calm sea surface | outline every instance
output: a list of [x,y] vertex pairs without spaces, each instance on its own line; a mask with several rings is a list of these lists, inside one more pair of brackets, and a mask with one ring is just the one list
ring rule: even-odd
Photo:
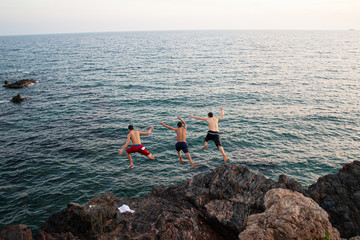
[[[342,165],[359,159],[360,137],[360,31],[175,31],[171,32],[134,32],[15,36],[0,37],[0,81],[14,82],[21,79],[35,79],[39,82],[24,89],[0,89],[0,227],[11,224],[25,223],[36,230],[52,214],[65,208],[68,202],[85,203],[95,195],[110,191],[119,197],[137,197],[147,195],[152,187],[184,182],[197,174],[207,172],[224,163],[221,154],[211,141],[206,151],[201,150],[207,129],[206,122],[190,118],[189,113],[205,118],[210,110],[216,116],[220,115],[220,107],[224,107],[225,115],[219,123],[223,145],[229,159],[228,164],[241,164],[274,180],[282,173],[292,177],[306,187],[315,182],[320,176],[337,172]],[[130,171],[126,154],[118,155],[117,151],[125,143],[128,124],[133,124],[136,130],[147,131],[151,125],[156,127],[150,135],[142,137],[142,142],[157,160],[150,160],[139,154],[133,154],[134,167]],[[176,141],[175,133],[158,124],[161,120],[175,128],[178,114],[188,123],[188,143],[190,152],[197,169],[193,169],[186,159],[184,164],[180,164],[174,145]],[[16,105],[8,101],[18,93],[32,99]]]

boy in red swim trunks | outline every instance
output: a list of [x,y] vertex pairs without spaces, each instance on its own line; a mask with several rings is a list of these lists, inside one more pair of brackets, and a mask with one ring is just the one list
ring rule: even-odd
[[[171,130],[172,130],[176,131],[177,135],[177,142],[175,146],[178,154],[180,158],[180,162],[183,163],[183,162],[180,151],[182,150],[185,154],[189,160],[191,165],[195,168],[196,168],[196,166],[192,161],[188,148],[186,141],[186,137],[187,127],[186,123],[178,116],[178,119],[182,122],[178,122],[177,126],[179,127],[177,129],[169,126],[165,124],[162,122],[160,122],[160,124]],[[184,124],[184,128],[183,126]]]
[[135,131],[133,126],[129,124],[128,129],[130,133],[128,134],[126,143],[124,145],[118,152],[121,156],[126,147],[129,145],[131,139],[133,145],[125,151],[130,162],[130,166],[127,168],[132,168],[134,164],[133,165],[132,159],[130,154],[136,152],[138,152],[144,155],[153,160],[156,158],[150,153],[150,152],[146,150],[144,146],[141,144],[140,135],[149,135],[154,128],[155,127],[151,126],[148,132]]

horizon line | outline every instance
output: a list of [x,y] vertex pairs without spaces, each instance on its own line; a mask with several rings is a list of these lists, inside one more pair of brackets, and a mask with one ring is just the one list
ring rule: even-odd
[[31,36],[52,35],[56,35],[77,34],[87,34],[106,33],[139,32],[176,32],[189,31],[187,32],[194,31],[330,31],[328,32],[335,31],[357,31],[357,30],[353,28],[348,28],[350,29],[170,29],[148,30],[125,30],[103,31],[94,31],[90,32],[90,31],[69,32],[65,32],[43,33],[35,33],[13,34],[3,34],[5,35],[0,34],[0,37],[5,37],[26,36]]

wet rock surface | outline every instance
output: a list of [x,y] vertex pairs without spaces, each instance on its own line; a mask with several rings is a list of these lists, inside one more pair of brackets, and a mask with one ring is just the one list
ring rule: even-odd
[[26,87],[32,84],[37,82],[36,80],[28,79],[23,79],[25,80],[20,80],[14,83],[10,84],[9,85],[8,81],[5,81],[3,87],[10,88],[21,88]]
[[27,100],[30,98],[23,97],[22,98],[20,94],[18,94],[12,98],[11,101],[12,102],[16,103],[20,103],[25,100]]

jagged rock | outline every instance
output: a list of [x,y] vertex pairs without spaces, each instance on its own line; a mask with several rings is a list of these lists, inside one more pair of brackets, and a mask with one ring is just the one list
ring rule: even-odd
[[208,222],[211,227],[228,239],[235,239],[239,233],[243,230],[243,222],[248,215],[264,211],[263,199],[266,192],[270,189],[280,187],[278,183],[261,175],[249,171],[247,167],[238,165],[221,165],[208,174],[204,175],[199,174],[189,181],[184,184],[162,188],[157,188],[153,189],[152,194],[173,201],[177,199],[192,203],[201,213],[204,219]]
[[5,81],[3,87],[10,88],[21,88],[26,87],[32,84],[37,82],[36,80],[24,79],[25,80],[20,80],[14,83],[10,84],[9,85],[8,81]]
[[24,98],[20,96],[22,95],[18,94],[12,98],[11,101],[12,102],[16,103],[20,103],[25,100],[27,100],[30,98]]
[[[67,209],[53,215],[49,219],[44,225],[35,239],[51,239],[51,237],[58,239],[56,236],[60,234],[71,233],[72,237],[74,237],[69,239],[97,239],[105,233],[110,231],[119,224],[119,212],[117,209],[116,198],[110,193],[104,194],[106,195],[96,197],[90,202],[84,205],[73,203],[68,203]],[[46,231],[42,230],[46,228]]]
[[18,224],[20,225],[12,225],[6,226],[0,230],[0,240],[32,240],[32,234],[31,230],[27,225],[23,224]]
[[330,174],[323,177],[319,178],[317,182],[309,187],[308,190],[309,195],[324,209],[328,212],[332,225],[338,229],[342,237],[348,238],[360,235],[360,161],[354,161],[353,163],[347,164],[342,167],[337,174]]
[[[356,161],[344,166],[337,175],[328,175],[320,179],[306,191],[302,187],[297,181],[284,175],[280,176],[278,182],[252,172],[246,167],[238,165],[222,165],[207,174],[198,174],[185,183],[162,187],[154,188],[149,195],[141,198],[122,198],[116,197],[109,193],[95,197],[90,201],[84,204],[69,203],[66,209],[52,215],[40,230],[35,239],[47,240],[62,239],[103,239],[238,239],[241,234],[248,234],[252,227],[257,225],[270,226],[262,234],[264,240],[268,236],[272,236],[276,239],[318,239],[325,238],[324,231],[330,232],[330,239],[337,239],[338,235],[325,220],[327,215],[311,200],[304,196],[310,196],[326,210],[330,216],[330,221],[340,229],[340,233],[349,234],[351,238],[357,235],[359,219],[360,193],[359,184],[360,162]],[[127,204],[135,213],[120,213],[118,207]],[[276,210],[278,215],[271,216],[263,211],[267,208]],[[277,193],[286,191],[272,189],[289,189],[298,193],[286,194],[282,195]],[[254,216],[260,216],[260,222],[255,223]],[[313,235],[304,235],[304,230],[309,230]]]
[[305,189],[304,190],[300,183],[298,183],[295,179],[288,177],[290,176],[284,175],[283,174],[279,176],[279,180],[278,181],[282,188],[286,189],[290,189],[294,191],[300,192],[301,193],[305,196],[309,196],[308,195]]
[[[148,196],[136,199],[132,198],[126,199],[114,197],[111,193],[96,197],[84,205],[70,204],[67,209],[53,215],[41,229],[38,235],[51,237],[68,232],[80,239],[237,239],[238,235],[243,229],[244,220],[251,214],[263,212],[265,208],[264,203],[264,195],[268,190],[286,186],[273,180],[266,178],[262,175],[253,173],[246,167],[238,165],[222,165],[206,175],[201,174],[197,175],[186,183],[163,187],[154,188]],[[123,204],[127,205],[136,212],[122,214],[116,209]],[[51,239],[49,238],[40,238],[36,235],[36,239]]]
[[278,239],[276,240],[299,239],[308,239],[319,240],[324,239],[327,232],[332,240],[341,239],[338,231],[329,223],[328,214],[313,200],[306,197],[302,194],[285,189],[272,189],[267,192],[265,196],[265,203],[266,211],[262,213],[252,215],[248,217],[245,230],[239,234],[239,240],[255,240],[260,239],[267,240]]

